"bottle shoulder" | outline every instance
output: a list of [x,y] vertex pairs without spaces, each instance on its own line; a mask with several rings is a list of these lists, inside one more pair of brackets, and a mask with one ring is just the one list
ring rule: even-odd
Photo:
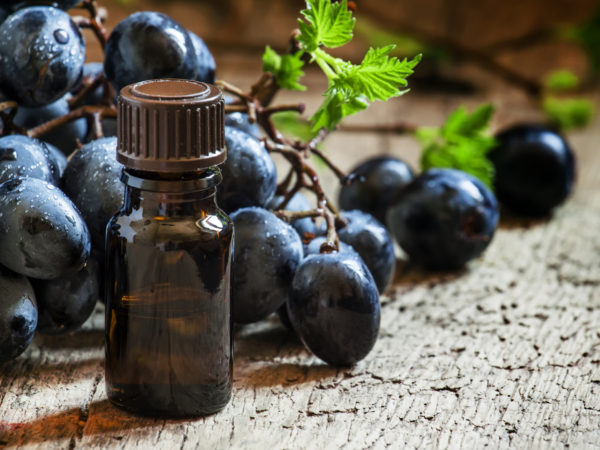
[[141,210],[127,211],[123,210],[114,215],[107,225],[107,238],[120,238],[132,242],[154,242],[158,243],[171,242],[209,241],[216,240],[231,240],[233,233],[233,221],[222,211],[218,209],[210,212],[202,211],[192,216],[169,216],[145,214]]

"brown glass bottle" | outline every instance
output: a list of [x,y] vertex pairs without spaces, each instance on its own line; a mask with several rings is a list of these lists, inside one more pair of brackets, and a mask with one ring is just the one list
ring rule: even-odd
[[223,103],[219,90],[206,84],[180,80],[156,80],[124,88],[119,99],[119,131],[118,158],[125,166],[122,179],[126,186],[123,209],[108,223],[106,238],[106,376],[107,394],[112,403],[139,414],[163,417],[188,417],[209,414],[222,409],[230,399],[232,386],[232,332],[230,306],[230,268],[233,238],[233,224],[227,215],[217,207],[215,198],[216,188],[221,179],[220,171],[215,166],[224,160]]

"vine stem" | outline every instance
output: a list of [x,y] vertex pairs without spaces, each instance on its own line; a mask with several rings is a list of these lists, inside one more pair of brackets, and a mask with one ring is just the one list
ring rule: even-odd
[[73,21],[81,28],[91,29],[97,38],[103,50],[105,49],[108,38],[108,34],[103,26],[107,16],[106,9],[99,7],[96,0],[84,0],[78,7],[88,12],[90,17],[89,18],[78,16],[72,18]]
[[15,131],[20,134],[25,134],[26,130],[23,128],[14,124],[13,120],[18,110],[18,106],[17,102],[13,101],[5,101],[0,103],[0,119],[2,123],[1,135],[9,134],[7,132]]
[[103,84],[105,79],[104,74],[100,73],[97,77],[85,79],[82,82],[82,87],[68,102],[70,108],[73,109],[81,105],[87,95],[99,87]]
[[322,209],[313,209],[315,210],[296,211],[278,210],[273,213],[278,216],[278,217],[288,223],[294,222],[299,219],[308,218],[312,218],[319,217],[323,215]]
[[[349,177],[340,169],[317,147],[329,134],[329,130],[323,128],[309,141],[291,140],[282,135],[273,124],[272,115],[284,111],[294,111],[302,114],[305,108],[304,104],[289,104],[270,106],[274,96],[279,89],[272,75],[264,72],[259,79],[251,88],[248,94],[233,84],[220,80],[215,83],[225,92],[238,99],[225,107],[226,112],[244,112],[248,113],[250,123],[256,121],[261,127],[267,136],[262,140],[267,151],[280,154],[287,160],[291,167],[284,180],[278,186],[277,193],[284,196],[283,201],[274,209],[279,210],[278,215],[288,221],[304,217],[323,217],[327,225],[327,236],[326,241],[321,248],[322,253],[339,250],[339,240],[336,229],[336,225],[345,223],[338,210],[325,193],[316,172],[306,161],[311,153],[322,159],[329,168],[341,182],[345,182]],[[280,212],[286,207],[293,196],[302,189],[307,189],[315,194],[317,201],[317,207],[313,210],[302,211],[299,216],[289,212]],[[295,39],[292,34],[290,51],[293,51]],[[295,176],[295,183],[290,186]]]
[[[321,247],[321,252],[326,253],[339,250],[339,239],[336,229],[336,217],[339,216],[339,212],[327,197],[323,189],[318,176],[312,167],[308,165],[298,150],[287,144],[276,143],[264,138],[263,142],[267,150],[271,153],[277,153],[282,155],[292,166],[296,170],[297,184],[310,189],[315,195],[317,199],[317,208],[310,211],[311,217],[323,216],[327,225],[327,235],[326,240]],[[309,182],[305,182],[304,177],[308,178]],[[308,211],[304,211],[305,215],[310,213]],[[287,194],[289,195],[294,189]]]
[[95,122],[100,122],[102,118],[107,117],[117,118],[117,112],[116,108],[96,105],[86,105],[77,108],[62,116],[49,121],[42,124],[27,131],[27,136],[34,138],[38,138],[49,132],[70,122],[87,116],[93,116]]
[[13,110],[17,108],[18,108],[18,106],[17,102],[8,100],[10,101],[6,101],[0,102],[0,112],[3,112],[9,110]]

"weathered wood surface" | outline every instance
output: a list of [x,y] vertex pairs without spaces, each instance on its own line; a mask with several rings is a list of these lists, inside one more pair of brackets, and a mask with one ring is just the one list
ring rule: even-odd
[[[235,342],[235,379],[233,400],[223,412],[203,419],[183,421],[141,419],[118,410],[106,400],[103,372],[103,320],[101,307],[80,332],[64,337],[36,337],[33,346],[19,359],[0,368],[0,446],[31,448],[251,448],[472,448],[545,447],[600,448],[600,192],[600,128],[598,119],[592,127],[569,136],[579,158],[579,179],[575,195],[548,220],[525,221],[505,216],[492,244],[484,256],[461,273],[427,274],[400,259],[394,285],[384,297],[380,337],[372,353],[354,368],[341,370],[326,366],[311,355],[275,320],[238,330]],[[477,98],[429,96],[415,93],[386,105],[378,105],[370,114],[355,118],[351,122],[393,121],[404,118],[431,125],[440,123],[449,110],[461,103],[474,104],[486,96],[498,103],[497,125],[537,117],[523,97],[486,78],[489,89]],[[418,150],[409,137],[339,133],[327,142],[328,151],[345,169],[369,155],[388,153],[406,157],[415,164]],[[244,60],[223,61],[222,76],[246,86],[251,80],[238,67],[256,68]],[[335,192],[335,179],[324,175],[328,189]],[[310,107],[318,103],[318,97],[305,98]],[[321,85],[322,79],[309,77],[309,84]],[[287,95],[287,100],[299,99],[303,94]]]

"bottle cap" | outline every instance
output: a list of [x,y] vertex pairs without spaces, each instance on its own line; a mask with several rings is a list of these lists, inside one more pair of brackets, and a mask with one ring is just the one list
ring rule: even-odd
[[118,101],[117,136],[118,134],[117,160],[128,168],[156,172],[191,172],[222,164],[226,158],[224,128],[225,116],[222,92],[216,87],[199,81],[172,79],[157,79],[132,84],[122,89]]

